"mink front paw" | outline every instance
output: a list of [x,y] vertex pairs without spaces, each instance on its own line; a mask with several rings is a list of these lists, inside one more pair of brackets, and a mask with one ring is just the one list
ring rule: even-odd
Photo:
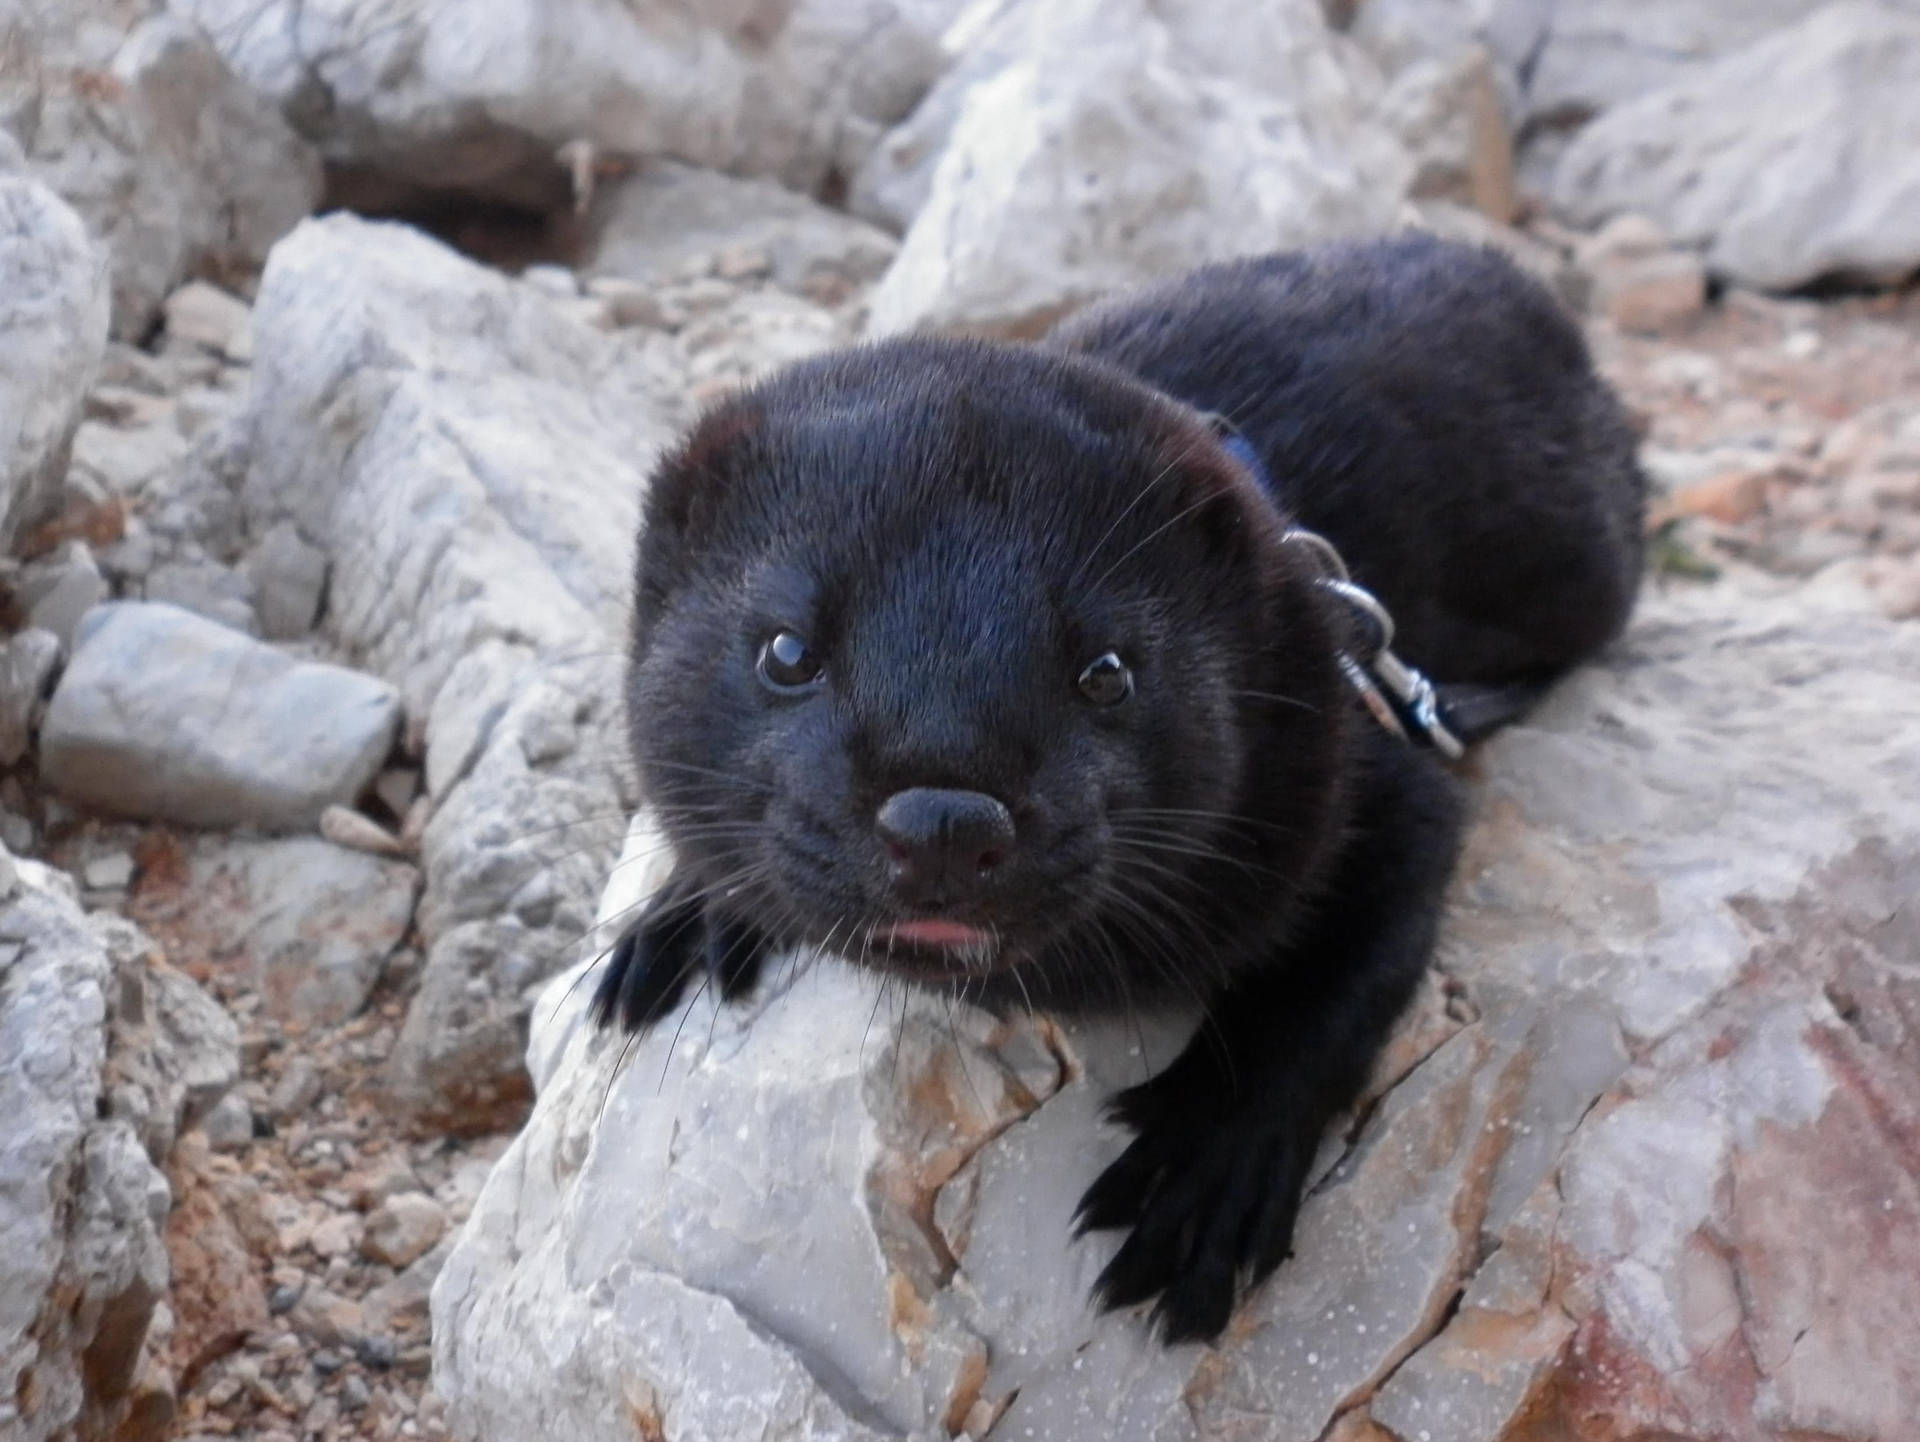
[[1216,1339],[1230,1319],[1240,1284],[1261,1282],[1288,1255],[1304,1186],[1321,1131],[1280,1089],[1222,1107],[1223,1079],[1184,1058],[1166,1072],[1113,1098],[1109,1113],[1138,1133],[1126,1149],[1087,1190],[1076,1215],[1077,1231],[1128,1229],[1129,1235],[1096,1281],[1095,1298],[1105,1310],[1154,1300],[1152,1318],[1167,1343]]
[[614,1025],[629,1033],[642,1031],[675,1007],[695,973],[704,972],[724,1000],[736,1000],[751,990],[767,947],[764,936],[709,910],[697,889],[671,878],[647,905],[609,953],[592,1002],[592,1019],[602,1028]]

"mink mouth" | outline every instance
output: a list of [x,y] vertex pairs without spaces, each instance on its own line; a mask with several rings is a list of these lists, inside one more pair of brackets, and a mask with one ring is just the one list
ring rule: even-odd
[[1015,964],[996,930],[944,917],[923,917],[875,924],[859,954],[862,964],[916,981],[931,982],[962,981],[999,973]]

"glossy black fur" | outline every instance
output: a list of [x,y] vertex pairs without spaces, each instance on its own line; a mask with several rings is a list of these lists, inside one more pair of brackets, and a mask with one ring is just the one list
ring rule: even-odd
[[[1406,237],[1210,268],[1078,318],[1039,347],[937,339],[899,340],[802,363],[709,414],[654,478],[640,550],[630,695],[634,757],[676,848],[677,873],[615,951],[595,996],[599,1019],[635,1030],[665,1015],[696,976],[739,996],[772,948],[814,943],[981,1004],[1090,1011],[1200,1000],[1206,1019],[1183,1056],[1113,1104],[1136,1138],[1083,1199],[1082,1225],[1128,1233],[1098,1286],[1109,1306],[1149,1301],[1168,1340],[1217,1336],[1243,1283],[1264,1278],[1288,1253],[1307,1168],[1328,1121],[1351,1103],[1428,960],[1462,822],[1457,785],[1431,754],[1396,743],[1359,710],[1335,666],[1346,617],[1315,583],[1311,557],[1281,536],[1291,519],[1327,534],[1400,621],[1402,654],[1475,698],[1488,725],[1620,630],[1637,582],[1642,485],[1628,428],[1571,326],[1546,295],[1493,253]],[[1018,846],[952,917],[998,938],[992,955],[957,959],[871,949],[889,923],[905,920],[873,822],[880,803],[907,787],[963,788],[997,797],[1015,816]],[[773,694],[753,672],[758,646],[786,627],[825,656],[824,680],[803,696]],[[1136,691],[1124,705],[1090,707],[1073,683],[1088,658],[1113,648],[1132,666]],[[1220,446],[1207,412],[1226,415],[1265,460],[1270,496]]]

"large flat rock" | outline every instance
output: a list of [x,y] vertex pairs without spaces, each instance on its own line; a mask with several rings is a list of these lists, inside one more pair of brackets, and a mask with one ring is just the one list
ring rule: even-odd
[[[750,1008],[715,1011],[706,1001],[628,1049],[584,1025],[591,978],[556,981],[536,1008],[530,1061],[541,1090],[532,1120],[496,1168],[435,1289],[435,1383],[462,1438],[516,1438],[535,1420],[591,1442],[657,1427],[685,1436],[893,1435],[1311,1441],[1330,1434],[1379,1442],[1899,1435],[1920,1402],[1907,1249],[1920,1206],[1912,903],[1920,862],[1920,630],[1879,620],[1850,592],[1771,594],[1730,582],[1648,597],[1629,636],[1471,762],[1479,815],[1455,886],[1436,982],[1382,1072],[1383,1096],[1349,1144],[1329,1140],[1291,1260],[1243,1306],[1219,1349],[1153,1346],[1138,1315],[1093,1316],[1085,1294],[1113,1240],[1071,1240],[1073,1202],[1125,1139],[1098,1123],[1099,1098],[1171,1052],[1179,1030],[1005,1022],[885,994],[838,963],[797,958]],[[643,827],[606,903],[614,913],[659,877],[661,852]]]
[[74,656],[49,703],[40,741],[41,776],[67,798],[109,814],[208,827],[251,827],[270,831],[311,830],[328,805],[353,804],[391,752],[401,715],[395,688],[364,673],[296,658],[171,604],[119,601],[92,609],[80,625]]
[[1920,75],[1920,12],[1870,0],[1842,0],[1600,117],[1573,140],[1552,174],[1552,198],[1574,221],[1587,226],[1628,211],[1653,217],[1676,241],[1702,250],[1712,272],[1757,289],[1788,289],[1826,277],[1890,284],[1920,267]]

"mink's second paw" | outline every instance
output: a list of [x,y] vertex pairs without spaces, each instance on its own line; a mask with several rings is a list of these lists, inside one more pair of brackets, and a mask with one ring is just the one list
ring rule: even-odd
[[1079,1231],[1127,1228],[1128,1235],[1095,1284],[1096,1299],[1109,1310],[1153,1300],[1153,1317],[1167,1343],[1216,1339],[1230,1318],[1241,1284],[1262,1281],[1288,1255],[1305,1180],[1321,1131],[1281,1088],[1223,1108],[1221,1079],[1183,1058],[1166,1072],[1115,1097],[1111,1113],[1138,1133],[1128,1147],[1087,1190],[1077,1214]]

